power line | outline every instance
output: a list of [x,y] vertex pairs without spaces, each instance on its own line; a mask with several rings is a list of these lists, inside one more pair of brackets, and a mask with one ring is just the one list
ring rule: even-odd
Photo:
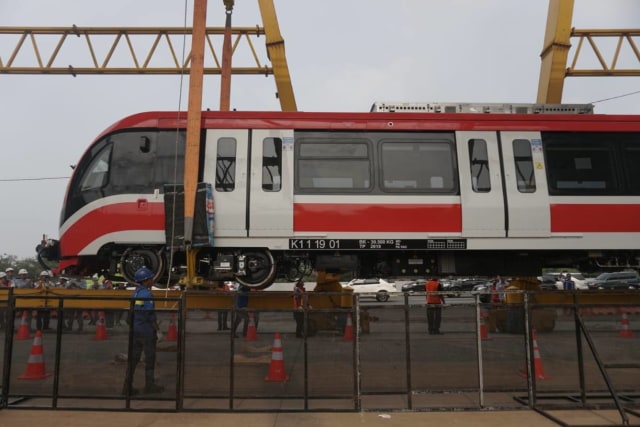
[[11,182],[30,181],[35,181],[56,180],[67,180],[71,177],[42,177],[38,178],[14,178],[0,179],[0,182]]
[[599,100],[590,102],[593,104],[597,103],[625,97],[633,95],[638,94],[640,93],[640,89],[636,91],[632,92],[616,96]]

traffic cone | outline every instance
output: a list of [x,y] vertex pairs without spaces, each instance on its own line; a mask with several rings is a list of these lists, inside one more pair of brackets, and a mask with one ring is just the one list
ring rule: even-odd
[[164,339],[166,341],[177,341],[177,329],[175,323],[175,314],[171,313],[168,329]]
[[39,329],[36,333],[28,360],[27,366],[24,374],[18,377],[18,379],[34,380],[43,379],[51,375],[46,373],[43,352],[42,337],[42,333]]
[[353,340],[353,328],[351,316],[351,313],[347,313],[347,316],[345,328],[343,339],[343,341],[348,342],[354,341]]
[[272,351],[272,356],[268,375],[265,377],[265,381],[270,382],[284,382],[288,381],[284,365],[282,346],[280,333],[276,332],[275,334],[273,346]]
[[257,330],[255,324],[254,317],[254,313],[250,312],[249,315],[249,319],[247,331],[244,341],[257,341],[258,339],[257,334]]
[[479,322],[480,336],[481,340],[490,340],[489,336],[488,335],[488,331],[485,320],[486,314],[484,311],[481,311],[480,316]]
[[621,329],[619,335],[620,338],[633,338],[633,332],[630,328],[630,324],[627,313],[622,313],[621,324]]
[[15,337],[18,340],[24,340],[29,339],[31,338],[30,333],[30,326],[28,322],[28,311],[24,310],[22,315],[21,322],[18,329],[17,333]]
[[[540,355],[535,331],[533,331],[532,334],[533,342],[534,364],[534,373],[536,380],[543,380],[548,379],[544,372]],[[520,371],[520,376],[527,378],[527,370],[525,369]]]
[[94,339],[95,340],[106,340],[107,338],[107,334],[105,320],[105,316],[103,311],[99,311],[98,317],[99,316],[96,326],[96,333]]

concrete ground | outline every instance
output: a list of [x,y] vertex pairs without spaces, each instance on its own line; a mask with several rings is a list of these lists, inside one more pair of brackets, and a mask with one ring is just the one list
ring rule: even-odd
[[[540,427],[560,425],[540,414],[531,410],[509,411],[422,412],[395,412],[391,413],[375,412],[353,413],[241,413],[227,414],[199,413],[148,413],[69,411],[51,411],[45,410],[31,411],[7,409],[0,411],[0,426],[17,426],[44,425],[51,427],[111,427],[115,426],[140,427],[194,427],[214,425],[218,427],[233,426],[264,427],[284,427],[291,426],[318,427],[349,426],[387,427],[440,426],[454,427],[461,426],[490,427],[501,426]],[[592,411],[582,410],[570,410],[568,411],[550,411],[552,415],[568,426],[590,426],[622,425],[622,421],[618,413],[613,410]],[[630,425],[640,426],[640,419],[630,415]]]

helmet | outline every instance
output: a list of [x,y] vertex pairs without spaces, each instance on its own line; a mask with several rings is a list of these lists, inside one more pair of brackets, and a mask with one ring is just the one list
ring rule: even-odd
[[20,269],[18,273],[19,275],[22,274],[28,274],[27,270],[23,268],[21,269]]
[[40,277],[45,276],[49,277],[50,275],[48,271],[47,270],[43,270],[42,272],[41,270]]
[[7,267],[9,268],[6,268],[5,272],[12,272],[15,270],[11,267]]
[[95,281],[99,280],[99,277],[97,273],[96,273],[92,276],[92,280],[97,280]]
[[141,268],[137,270],[134,277],[136,282],[140,283],[146,280],[154,277],[155,275],[151,270],[145,267],[141,267]]
[[6,273],[4,272],[0,272],[0,279],[4,278],[6,277]]

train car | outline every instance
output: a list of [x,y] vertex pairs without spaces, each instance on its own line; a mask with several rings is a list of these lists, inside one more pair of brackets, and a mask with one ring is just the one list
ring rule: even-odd
[[[210,280],[234,280],[254,288],[267,288],[277,277],[307,274],[311,268],[354,271],[358,276],[493,275],[539,275],[542,267],[575,266],[583,271],[640,267],[640,116],[591,114],[590,105],[558,105],[378,104],[369,113],[255,112],[202,112],[198,182],[210,183],[215,209],[213,243],[198,248],[196,274]],[[131,280],[136,268],[145,264],[161,276],[175,279],[186,270],[184,247],[174,244],[172,231],[182,210],[166,208],[167,192],[183,184],[186,112],[148,112],[129,116],[109,127],[91,144],[79,160],[70,181],[60,217],[60,238],[39,246],[40,258],[59,260],[59,269],[69,274],[118,273]]]

